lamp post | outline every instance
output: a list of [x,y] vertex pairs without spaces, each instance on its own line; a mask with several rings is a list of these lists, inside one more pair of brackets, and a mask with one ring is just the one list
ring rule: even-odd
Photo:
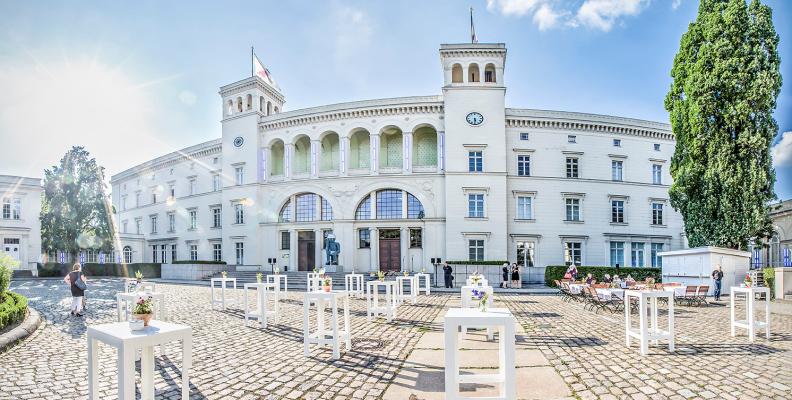
[[438,277],[438,273],[437,269],[438,265],[442,263],[442,262],[441,258],[437,257],[438,258],[431,258],[431,263],[434,265],[435,269],[435,278],[434,287],[437,288],[438,286],[438,282],[439,278]]

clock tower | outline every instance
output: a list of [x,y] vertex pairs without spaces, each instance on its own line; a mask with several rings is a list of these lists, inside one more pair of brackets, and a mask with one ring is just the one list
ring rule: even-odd
[[443,88],[445,132],[444,136],[446,201],[446,257],[451,260],[479,259],[484,260],[507,260],[507,165],[511,157],[506,147],[504,71],[506,52],[505,43],[471,43],[467,44],[443,44],[439,51],[444,74],[444,84]]

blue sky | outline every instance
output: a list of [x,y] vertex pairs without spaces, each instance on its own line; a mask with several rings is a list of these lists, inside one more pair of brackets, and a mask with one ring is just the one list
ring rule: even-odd
[[[393,1],[321,1],[135,2],[63,1],[19,2],[0,0],[0,126],[1,173],[39,176],[73,144],[85,145],[112,174],[132,165],[220,135],[221,104],[217,92],[220,86],[249,76],[251,44],[278,81],[287,98],[286,110],[345,101],[387,97],[439,94],[442,79],[437,50],[439,44],[469,41],[468,6],[474,6],[479,42],[506,42],[509,51],[506,64],[507,106],[514,107],[567,110],[632,117],[667,122],[663,101],[670,83],[669,73],[681,36],[696,14],[697,0],[565,0]],[[792,23],[792,1],[764,1],[774,9],[775,26],[781,37],[782,72],[786,79],[775,115],[782,133],[792,129]],[[776,191],[782,199],[792,198],[792,132],[782,141],[780,132],[775,149],[778,179]]]

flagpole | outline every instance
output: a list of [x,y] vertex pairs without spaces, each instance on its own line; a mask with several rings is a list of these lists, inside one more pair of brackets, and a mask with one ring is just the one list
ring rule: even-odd
[[251,46],[251,77],[254,77],[255,75],[254,56],[255,58],[254,50],[253,46]]

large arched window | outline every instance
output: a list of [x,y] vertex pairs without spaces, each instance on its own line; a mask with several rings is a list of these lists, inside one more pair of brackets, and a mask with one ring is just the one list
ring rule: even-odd
[[463,81],[463,70],[461,65],[457,63],[452,66],[452,83],[462,83]]
[[325,221],[329,221],[333,220],[333,211],[329,202],[322,197],[314,193],[303,193],[294,196],[288,200],[281,209],[279,216],[279,222],[310,222],[320,220]]
[[349,163],[351,169],[370,169],[370,133],[364,129],[359,129],[351,135],[349,143]]
[[394,127],[390,127],[383,130],[380,135],[379,164],[380,168],[402,168],[402,162],[403,136],[401,129]]
[[377,219],[402,219],[402,191],[389,189],[387,190],[382,190],[377,192],[376,195],[377,202],[376,203]]
[[432,127],[426,126],[416,129],[413,133],[412,151],[413,153],[412,166],[437,166],[437,131]]
[[292,220],[292,209],[291,200],[289,200],[282,208],[279,214],[279,222],[291,222]]
[[253,99],[251,94],[248,94],[246,97],[246,110],[252,110],[253,106]]
[[367,195],[359,204],[355,214],[355,219],[360,220],[371,219],[371,195]]
[[407,219],[423,219],[425,214],[423,206],[417,198],[411,194],[407,192]]
[[[399,189],[383,189],[368,195],[359,203],[355,213],[355,220],[362,220],[371,219],[376,215],[375,219],[420,219],[424,218],[424,208],[420,201],[410,193]],[[372,195],[375,200],[372,209]]]
[[323,171],[335,171],[339,169],[340,145],[338,134],[333,132],[326,135],[321,141],[321,147],[320,170]]
[[124,263],[125,263],[129,264],[133,262],[133,254],[132,250],[130,246],[125,246],[123,249],[123,253]]
[[478,64],[475,63],[471,63],[468,67],[468,82],[480,82],[480,75],[479,68]]
[[271,145],[270,154],[270,174],[273,176],[284,176],[284,167],[285,147],[283,141],[277,140]]
[[484,82],[491,83],[496,83],[496,73],[494,64],[490,63],[485,66],[484,78]]
[[306,136],[302,136],[295,142],[294,147],[293,171],[295,175],[300,174],[307,174],[310,169],[310,139]]

